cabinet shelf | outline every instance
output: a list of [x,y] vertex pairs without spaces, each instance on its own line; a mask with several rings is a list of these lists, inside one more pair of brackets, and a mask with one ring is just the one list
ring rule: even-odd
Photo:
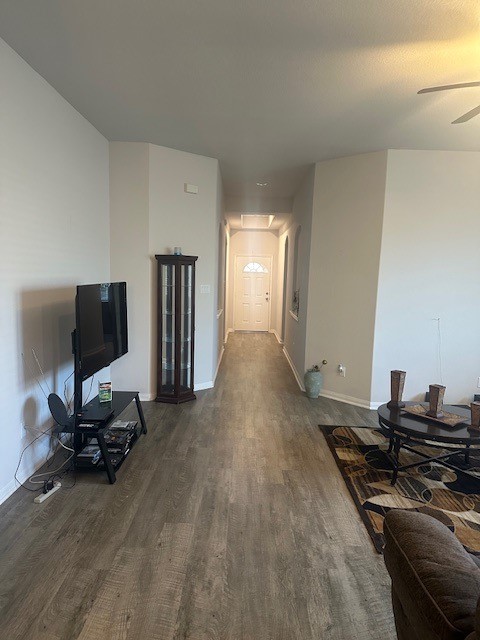
[[176,315],[184,316],[188,316],[192,314],[192,312],[191,311],[185,312],[183,312],[179,314],[175,314],[175,312],[173,311],[163,311],[163,316],[166,316],[173,317]]

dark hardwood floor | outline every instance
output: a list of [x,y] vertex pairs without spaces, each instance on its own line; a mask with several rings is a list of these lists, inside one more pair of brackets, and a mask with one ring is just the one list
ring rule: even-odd
[[33,505],[32,495],[21,489],[0,507],[0,639],[5,640],[164,640],[176,639],[259,640],[386,640],[395,638],[387,573],[368,536],[318,427],[318,423],[354,425],[375,424],[375,413],[325,399],[309,400],[300,392],[275,337],[263,334],[233,334],[229,340],[215,389],[199,393],[197,401],[179,406],[144,403],[149,431],[123,465],[116,484],[110,487],[103,476],[79,475],[72,490],[62,489],[43,505]]

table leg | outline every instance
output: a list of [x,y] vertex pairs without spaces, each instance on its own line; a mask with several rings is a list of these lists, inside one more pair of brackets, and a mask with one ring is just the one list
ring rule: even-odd
[[138,393],[135,397],[135,400],[138,413],[142,427],[142,433],[146,435],[147,433],[147,428],[144,416],[143,411],[139,397]]
[[394,468],[392,475],[391,485],[394,486],[397,480],[398,475],[399,459],[399,454],[401,446],[401,442],[400,437],[396,436],[394,441],[393,450],[393,456],[392,460]]
[[116,480],[116,476],[115,471],[111,462],[110,455],[107,448],[104,437],[103,433],[99,432],[96,435],[99,446],[105,466],[110,484],[114,484]]
[[466,444],[465,455],[465,461],[466,465],[470,466],[470,457],[469,459],[470,453],[470,445],[468,444]]

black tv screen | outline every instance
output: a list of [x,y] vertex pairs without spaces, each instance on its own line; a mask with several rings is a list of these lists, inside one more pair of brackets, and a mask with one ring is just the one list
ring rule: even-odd
[[128,345],[126,286],[124,282],[85,285],[77,286],[76,305],[76,322],[78,357],[82,380],[86,379],[118,358],[128,352]]

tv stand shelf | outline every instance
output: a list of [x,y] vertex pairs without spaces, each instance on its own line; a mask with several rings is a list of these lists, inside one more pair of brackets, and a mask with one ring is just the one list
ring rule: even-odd
[[[76,419],[76,426],[68,427],[59,426],[56,431],[60,433],[70,433],[74,435],[75,465],[81,468],[97,469],[106,471],[109,481],[112,485],[116,480],[115,471],[121,466],[128,453],[114,466],[104,438],[105,432],[130,404],[135,401],[140,423],[136,430],[136,434],[132,440],[130,450],[134,446],[141,434],[147,434],[147,428],[139,396],[139,391],[113,391],[111,403],[100,403],[98,396],[82,407]],[[90,440],[97,440],[104,466],[100,468],[92,464],[88,465],[77,460],[77,455]],[[79,424],[97,420],[99,416],[105,415],[105,408],[108,418],[89,427],[80,427]]]

